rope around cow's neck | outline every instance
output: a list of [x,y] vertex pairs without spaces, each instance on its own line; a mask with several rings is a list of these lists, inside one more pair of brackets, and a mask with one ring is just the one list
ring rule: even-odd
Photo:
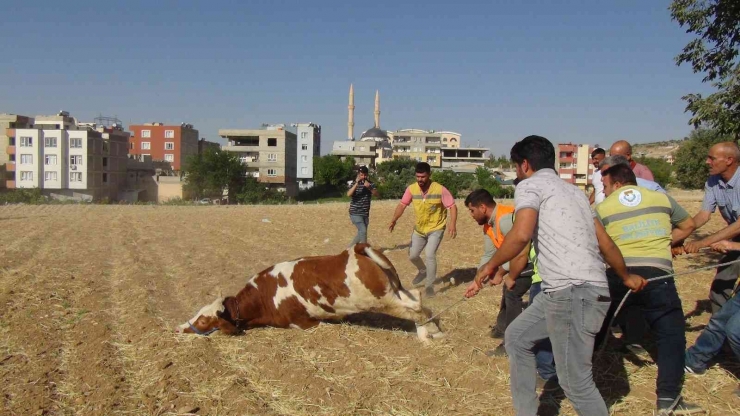
[[[706,266],[687,271],[669,274],[662,276],[647,279],[648,283],[655,281],[662,280],[674,277],[695,273],[700,271],[712,269],[738,263],[740,263],[740,258],[732,261],[722,263],[714,265]],[[614,314],[611,319],[608,326],[608,331],[599,348],[599,354],[603,351],[607,343],[608,338],[612,333],[612,326],[618,314],[632,291],[628,291],[625,295],[616,309]]]
[[416,324],[416,327],[420,327],[425,325],[432,321],[441,315],[448,310],[454,307],[467,300],[468,298],[464,297],[463,298],[457,301],[451,305],[443,309],[433,316],[425,321],[419,324]]

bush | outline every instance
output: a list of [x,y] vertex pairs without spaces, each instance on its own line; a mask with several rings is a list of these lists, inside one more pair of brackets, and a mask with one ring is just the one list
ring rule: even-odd
[[672,183],[673,179],[672,177],[673,167],[663,159],[656,158],[643,157],[634,160],[648,167],[651,171],[653,173],[655,182],[659,183],[663,188],[667,188],[668,185]]
[[0,204],[13,204],[17,203],[34,204],[43,204],[47,202],[47,198],[41,194],[40,188],[30,188],[26,189],[22,188],[20,189],[13,189],[0,193]]
[[707,155],[710,147],[716,143],[733,140],[729,137],[721,134],[715,130],[707,129],[695,129],[683,143],[675,155],[674,167],[676,175],[676,183],[681,187],[689,189],[702,189],[708,177],[708,167],[706,164]]

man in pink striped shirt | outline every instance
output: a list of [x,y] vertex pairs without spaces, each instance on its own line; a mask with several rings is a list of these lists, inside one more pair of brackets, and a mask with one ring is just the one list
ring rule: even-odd
[[630,166],[636,177],[655,182],[653,174],[648,167],[642,164],[638,163],[632,159],[632,147],[629,142],[622,140],[613,143],[610,149],[610,155],[620,155],[624,156],[628,159]]

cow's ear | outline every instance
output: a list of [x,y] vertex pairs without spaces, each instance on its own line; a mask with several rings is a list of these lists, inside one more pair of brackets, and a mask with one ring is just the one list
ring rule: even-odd
[[228,321],[220,317],[218,319],[218,324],[220,332],[227,335],[234,335],[239,333],[240,331],[235,325]]

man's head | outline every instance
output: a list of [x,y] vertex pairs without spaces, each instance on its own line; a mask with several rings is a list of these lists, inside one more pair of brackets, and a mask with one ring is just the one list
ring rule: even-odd
[[629,167],[629,160],[625,156],[619,155],[610,155],[609,157],[605,157],[599,164],[599,168],[602,172],[608,169],[609,167],[618,165],[623,164]]
[[712,175],[720,175],[737,167],[740,156],[740,150],[736,144],[732,142],[721,142],[712,146],[709,151],[706,162],[709,167],[709,173]]
[[490,220],[491,214],[496,205],[495,201],[489,192],[484,189],[477,189],[470,193],[465,200],[465,205],[468,209],[472,218],[480,225],[484,225]]
[[599,169],[599,165],[601,161],[605,158],[606,154],[605,150],[602,148],[597,148],[591,153],[591,157],[594,168]]
[[430,178],[431,176],[431,167],[428,163],[424,162],[420,162],[416,164],[415,170],[415,174],[416,180],[418,185],[423,189],[427,188],[431,182]]
[[620,163],[612,166],[606,169],[602,169],[602,179],[604,186],[604,192],[607,197],[622,187],[630,185],[636,185],[636,177],[633,171],[628,165]]
[[627,141],[621,140],[614,143],[611,147],[609,151],[610,155],[621,155],[627,157],[628,161],[632,161],[632,146]]
[[358,170],[358,174],[359,180],[366,180],[369,174],[368,168],[365,166],[360,166]]
[[532,176],[536,171],[547,168],[554,169],[555,165],[555,152],[554,147],[550,141],[541,136],[531,135],[516,143],[512,148],[510,153],[511,159],[515,162],[517,171],[517,177],[520,179],[526,179]]

